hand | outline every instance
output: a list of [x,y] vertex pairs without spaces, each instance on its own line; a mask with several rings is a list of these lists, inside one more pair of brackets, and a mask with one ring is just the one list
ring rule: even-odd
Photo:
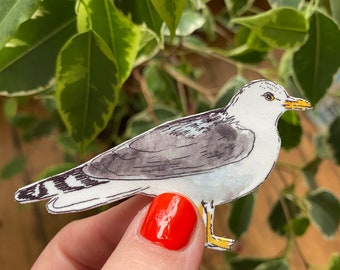
[[182,196],[170,193],[165,193],[156,197],[150,205],[146,206],[153,198],[141,196],[134,197],[106,211],[91,217],[72,222],[63,228],[51,241],[43,251],[31,269],[145,269],[199,269],[204,247],[204,226],[201,218],[196,209],[190,201]]

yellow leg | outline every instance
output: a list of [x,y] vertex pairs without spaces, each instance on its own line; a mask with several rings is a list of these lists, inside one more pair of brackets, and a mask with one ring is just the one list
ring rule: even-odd
[[213,224],[214,210],[214,206],[213,201],[211,202],[206,202],[202,201],[201,205],[199,207],[199,211],[204,221],[205,226],[206,230],[206,241],[205,246],[212,249],[225,251],[226,250],[231,250],[231,248],[235,240],[226,238],[215,236],[213,232]]

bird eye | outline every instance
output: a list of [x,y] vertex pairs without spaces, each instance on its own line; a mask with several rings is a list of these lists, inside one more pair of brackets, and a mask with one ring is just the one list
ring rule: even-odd
[[268,101],[273,101],[275,98],[273,94],[269,92],[265,92],[267,93],[263,94],[264,98]]

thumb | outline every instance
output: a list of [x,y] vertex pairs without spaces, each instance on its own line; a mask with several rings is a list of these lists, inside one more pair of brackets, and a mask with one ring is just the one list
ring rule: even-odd
[[204,226],[202,220],[192,202],[179,194],[165,193],[156,197],[148,208],[146,207],[138,213],[127,229],[122,239],[119,244],[111,255],[102,269],[134,269],[138,270],[147,269],[199,269],[200,264],[204,248]]

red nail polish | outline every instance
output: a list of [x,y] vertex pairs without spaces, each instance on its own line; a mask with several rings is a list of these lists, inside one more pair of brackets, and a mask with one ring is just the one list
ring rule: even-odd
[[189,241],[197,220],[196,212],[194,207],[190,201],[181,195],[169,193],[165,193],[156,197],[151,204],[149,208],[145,219],[140,231],[142,236],[149,240],[166,248],[172,250],[177,250],[186,246]]

